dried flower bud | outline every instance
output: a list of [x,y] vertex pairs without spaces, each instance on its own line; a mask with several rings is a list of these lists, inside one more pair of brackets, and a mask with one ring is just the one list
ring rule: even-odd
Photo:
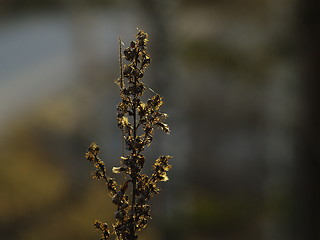
[[114,195],[115,195],[117,190],[116,189],[116,182],[113,178],[109,177],[107,179],[106,185],[107,183],[107,187],[111,194]]
[[162,122],[158,122],[156,125],[160,127],[162,131],[163,130],[165,133],[169,134],[170,133],[170,129],[168,125]]
[[94,225],[95,228],[101,231],[102,231],[102,238],[100,239],[105,240],[109,239],[110,235],[110,233],[107,223],[104,223],[98,220],[95,220]]
[[129,48],[128,48],[124,50],[124,55],[126,60],[131,61],[133,61],[135,53],[135,51],[133,51]]
[[97,171],[93,171],[92,174],[93,179],[98,179],[98,180],[103,178],[103,176],[99,170],[95,170]]
[[134,68],[132,66],[128,65],[127,64],[124,68],[124,69],[123,73],[125,77],[130,78],[132,71],[133,73]]

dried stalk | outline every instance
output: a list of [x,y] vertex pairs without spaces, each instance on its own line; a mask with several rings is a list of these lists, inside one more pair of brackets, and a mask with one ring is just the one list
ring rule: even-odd
[[[113,225],[113,232],[118,240],[134,240],[138,239],[137,232],[146,227],[148,221],[151,217],[148,202],[154,195],[159,193],[158,182],[168,180],[167,172],[171,167],[168,162],[171,156],[161,156],[155,160],[151,176],[142,173],[145,161],[145,157],[143,153],[144,149],[149,146],[153,142],[155,128],[159,128],[166,133],[171,133],[168,125],[163,122],[168,116],[167,114],[160,112],[160,108],[163,103],[162,97],[152,91],[155,95],[143,103],[142,97],[146,88],[142,81],[145,71],[151,60],[147,52],[148,33],[139,30],[136,36],[136,40],[131,42],[129,46],[122,52],[122,43],[119,37],[119,48],[120,54],[119,58],[120,72],[120,77],[117,82],[120,90],[121,101],[117,107],[117,115],[118,127],[121,129],[127,152],[125,156],[123,149],[119,167],[113,167],[112,171],[116,174],[122,173],[125,181],[122,185],[117,184],[114,178],[108,176],[104,162],[99,157],[99,147],[94,143],[91,144],[85,157],[94,165],[95,169],[92,174],[94,179],[101,179],[105,181],[113,202],[117,207],[117,211],[115,214],[115,222]],[[101,240],[109,239],[111,234],[109,227],[106,223],[96,220],[93,226],[102,231]],[[122,59],[125,58],[129,63],[123,66]],[[131,184],[133,188],[127,188]],[[142,134],[139,134],[139,128]],[[127,189],[132,189],[131,192]]]

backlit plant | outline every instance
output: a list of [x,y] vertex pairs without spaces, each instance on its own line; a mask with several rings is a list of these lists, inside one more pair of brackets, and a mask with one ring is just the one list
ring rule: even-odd
[[[149,99],[143,102],[142,98],[146,88],[142,80],[146,69],[150,63],[151,59],[147,52],[148,34],[140,30],[136,35],[136,40],[131,42],[129,46],[122,52],[122,43],[119,38],[120,62],[120,76],[117,82],[120,89],[120,94],[121,100],[117,107],[117,117],[118,127],[121,129],[124,143],[126,147],[126,153],[122,152],[120,159],[120,165],[112,168],[113,174],[123,174],[124,179],[122,184],[118,184],[115,179],[109,176],[105,164],[99,157],[99,146],[95,143],[91,144],[85,157],[94,165],[95,169],[92,173],[93,178],[105,181],[108,190],[113,202],[117,207],[115,214],[115,221],[112,225],[112,230],[107,223],[96,220],[93,227],[102,231],[102,235],[101,240],[109,239],[110,235],[115,234],[117,240],[134,240],[138,239],[137,232],[146,227],[149,219],[151,218],[149,201],[154,195],[159,193],[158,182],[168,180],[167,172],[171,167],[168,162],[172,156],[160,156],[155,162],[153,166],[151,175],[143,174],[143,169],[146,158],[143,152],[153,141],[155,128],[159,128],[166,133],[170,133],[170,129],[164,121],[168,115],[159,111],[163,103],[161,96],[150,89],[154,95]],[[122,59],[128,60],[128,64],[123,66]]]

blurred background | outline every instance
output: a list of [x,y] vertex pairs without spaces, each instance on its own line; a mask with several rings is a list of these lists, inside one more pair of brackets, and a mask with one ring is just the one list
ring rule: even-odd
[[150,162],[161,154],[175,155],[172,161],[173,168],[169,173],[170,181],[161,185],[163,191],[151,201],[153,219],[141,234],[141,240],[285,240],[320,239],[319,85],[320,41],[319,1],[303,0],[121,0],[1,0],[0,5],[0,152],[0,239],[15,240],[99,239],[100,233],[94,230],[92,225],[95,218],[112,223],[115,209],[108,196],[103,183],[91,179],[92,166],[83,157],[91,141],[96,141],[102,150],[101,156],[109,168],[118,164],[121,148],[121,135],[116,123],[116,105],[120,99],[115,81],[119,77],[118,60],[118,36],[127,45],[135,36],[137,27],[150,34],[149,52],[153,61],[147,70],[145,84],[164,97],[165,103],[163,110],[168,113],[172,134],[168,136],[158,132],[154,143],[146,154]]

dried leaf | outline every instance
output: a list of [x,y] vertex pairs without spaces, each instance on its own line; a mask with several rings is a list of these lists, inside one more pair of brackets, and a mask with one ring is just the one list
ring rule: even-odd
[[124,172],[128,169],[124,167],[113,167],[112,170],[113,173],[117,174],[123,172]]

